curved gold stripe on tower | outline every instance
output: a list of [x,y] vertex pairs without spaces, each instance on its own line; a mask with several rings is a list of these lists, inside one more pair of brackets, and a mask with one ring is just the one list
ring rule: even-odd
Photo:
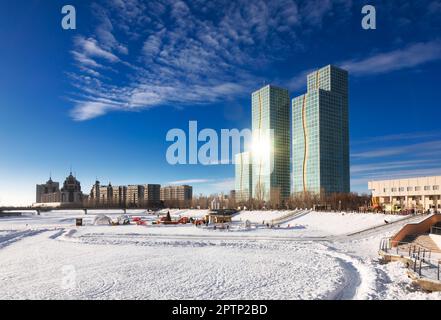
[[307,144],[308,136],[307,132],[306,113],[306,105],[307,95],[306,93],[303,97],[302,112],[302,119],[304,138],[304,148],[303,169],[303,191],[305,192],[307,191],[306,178],[306,170],[308,154],[308,142]]

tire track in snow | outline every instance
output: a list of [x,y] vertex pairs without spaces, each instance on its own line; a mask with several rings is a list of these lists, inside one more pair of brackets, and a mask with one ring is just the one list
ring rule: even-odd
[[2,249],[13,244],[14,243],[24,239],[28,237],[34,236],[46,231],[48,230],[44,229],[42,230],[28,230],[12,232],[9,234],[0,238],[0,249]]
[[339,262],[345,272],[345,284],[332,294],[330,295],[329,299],[334,300],[367,300],[375,294],[376,282],[375,284],[376,276],[376,270],[372,265],[364,263],[359,259],[338,251],[337,249],[327,245],[321,244],[324,248],[321,252],[326,255],[336,258]]

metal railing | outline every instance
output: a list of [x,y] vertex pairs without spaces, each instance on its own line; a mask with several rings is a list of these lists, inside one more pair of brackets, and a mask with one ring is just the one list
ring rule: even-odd
[[278,224],[284,223],[301,215],[303,215],[311,211],[307,210],[293,210],[282,216],[278,218],[274,219],[271,220],[271,224],[275,225]]
[[411,262],[407,264],[407,268],[418,274],[420,276],[439,281],[440,279],[441,259],[436,259],[432,258],[432,250],[418,244],[406,242],[396,241],[389,238],[381,238],[379,249],[390,255],[394,255],[406,258]]

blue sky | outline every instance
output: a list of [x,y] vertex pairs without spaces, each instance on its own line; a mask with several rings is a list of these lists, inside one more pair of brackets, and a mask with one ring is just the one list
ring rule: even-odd
[[[198,194],[227,191],[233,188],[234,168],[230,165],[169,165],[164,158],[168,144],[164,139],[169,128],[188,128],[188,121],[197,120],[200,128],[245,128],[250,126],[250,93],[267,83],[289,87],[292,98],[305,92],[307,72],[331,63],[348,69],[350,74],[351,185],[353,191],[367,191],[367,180],[375,179],[441,174],[441,94],[440,85],[441,63],[441,1],[358,1],[354,0],[264,1],[175,1],[171,0],[54,1],[19,0],[0,3],[0,151],[0,204],[32,203],[36,184],[45,181],[51,171],[54,179],[63,181],[71,166],[88,193],[95,178],[115,184],[189,182]],[[377,8],[377,30],[361,29],[361,7],[368,2]],[[77,12],[77,30],[62,30],[61,25],[61,6],[73,3]]]

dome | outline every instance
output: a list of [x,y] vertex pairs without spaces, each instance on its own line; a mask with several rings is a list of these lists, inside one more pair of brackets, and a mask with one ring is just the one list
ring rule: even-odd
[[65,180],[63,186],[64,188],[62,189],[66,190],[79,191],[81,190],[80,183],[72,174],[71,172],[70,174]]

